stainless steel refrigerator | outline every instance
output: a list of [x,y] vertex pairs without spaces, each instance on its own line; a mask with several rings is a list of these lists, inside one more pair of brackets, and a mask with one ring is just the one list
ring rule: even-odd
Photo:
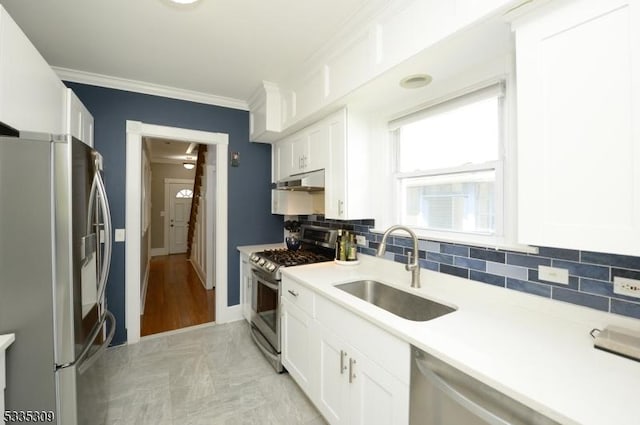
[[[7,373],[5,407],[9,411],[53,412],[54,422],[63,425],[103,424],[106,420],[105,376],[102,353],[112,340],[115,329],[115,319],[108,309],[105,294],[111,254],[112,234],[109,206],[101,174],[102,158],[98,152],[72,137],[21,133],[0,125],[1,132],[12,136],[0,136],[0,334],[15,333],[15,342],[6,352]],[[52,423],[39,412],[41,423]]]

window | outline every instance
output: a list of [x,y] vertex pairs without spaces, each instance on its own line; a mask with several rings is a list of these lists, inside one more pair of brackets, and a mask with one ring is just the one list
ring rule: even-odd
[[463,233],[494,236],[501,233],[502,213],[502,143],[503,89],[501,83],[438,104],[390,123],[393,138],[396,144],[396,170],[399,222],[418,230]]
[[193,196],[193,191],[189,189],[183,189],[179,191],[178,191],[176,195],[176,198],[181,199],[188,198],[192,198]]

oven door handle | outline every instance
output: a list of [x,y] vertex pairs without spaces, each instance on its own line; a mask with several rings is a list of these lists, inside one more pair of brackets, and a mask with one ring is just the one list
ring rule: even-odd
[[262,352],[269,358],[275,361],[279,361],[280,360],[278,356],[272,353],[266,348],[264,346],[259,340],[259,337],[257,333],[258,332],[252,325],[250,328],[250,333],[253,340],[260,350]]
[[256,278],[260,280],[260,284],[262,284],[271,289],[275,291],[279,291],[279,286],[270,282],[266,281],[266,280],[262,275],[262,273],[261,273],[255,269],[252,270],[255,279]]

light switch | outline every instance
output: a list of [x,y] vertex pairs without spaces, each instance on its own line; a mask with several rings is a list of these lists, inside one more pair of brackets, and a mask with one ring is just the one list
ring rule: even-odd
[[559,268],[544,266],[540,265],[538,268],[538,276],[539,280],[552,282],[560,284],[568,285],[569,281],[569,274],[567,269]]
[[120,242],[125,241],[125,229],[115,229],[115,242]]

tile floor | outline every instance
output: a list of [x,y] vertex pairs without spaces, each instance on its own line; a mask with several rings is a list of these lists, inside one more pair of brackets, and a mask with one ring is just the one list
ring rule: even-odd
[[211,326],[174,334],[151,337],[131,346],[121,346],[107,350],[105,358],[108,380],[108,425],[215,425],[221,424],[326,425],[325,421],[288,374],[276,374],[251,340],[247,323],[242,321],[229,324]]

